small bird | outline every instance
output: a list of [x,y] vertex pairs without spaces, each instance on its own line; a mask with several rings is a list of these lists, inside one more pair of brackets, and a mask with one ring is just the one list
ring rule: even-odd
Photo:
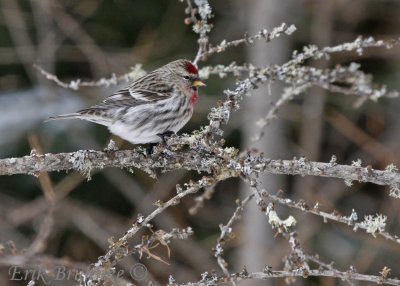
[[49,120],[68,119],[81,119],[107,126],[110,132],[134,144],[146,144],[150,143],[150,153],[152,150],[153,146],[161,141],[165,143],[165,136],[173,134],[179,131],[190,119],[193,113],[193,109],[198,97],[198,88],[206,85],[199,78],[197,69],[189,60],[181,59],[169,63],[132,82],[129,86],[116,92],[108,97],[100,103],[74,113],[61,115],[49,118]]

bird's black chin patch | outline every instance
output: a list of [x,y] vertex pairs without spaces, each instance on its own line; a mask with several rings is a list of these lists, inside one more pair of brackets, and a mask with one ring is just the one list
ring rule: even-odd
[[199,89],[197,87],[193,86],[191,88],[193,91],[197,91]]

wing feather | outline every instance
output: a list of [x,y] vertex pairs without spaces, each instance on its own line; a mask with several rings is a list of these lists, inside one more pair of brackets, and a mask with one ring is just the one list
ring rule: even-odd
[[[115,92],[100,103],[85,109],[78,111],[78,114],[88,116],[95,116],[108,117],[111,110],[127,108],[128,107],[133,107],[166,99],[172,95],[174,91],[174,87],[170,82],[165,83],[165,79],[163,80],[161,75],[158,70],[156,70],[136,80],[127,87]],[[116,116],[114,112],[112,116]]]
[[101,104],[114,104],[120,101],[122,101],[126,103],[130,103],[134,105],[157,101],[167,98],[173,94],[174,88],[172,84],[165,82],[158,70],[156,70],[138,79],[132,83],[127,87],[116,92],[105,99]]

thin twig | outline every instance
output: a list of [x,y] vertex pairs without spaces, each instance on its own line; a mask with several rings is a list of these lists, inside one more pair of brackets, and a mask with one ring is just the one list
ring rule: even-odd
[[[224,274],[228,277],[230,276],[229,270],[227,268],[228,263],[225,260],[222,256],[222,255],[224,251],[223,247],[226,241],[226,238],[229,233],[231,233],[232,229],[231,229],[234,222],[240,219],[240,216],[243,210],[243,209],[247,204],[254,196],[254,194],[252,194],[248,196],[243,200],[238,202],[238,206],[231,217],[226,225],[220,225],[220,230],[221,232],[216,244],[215,248],[215,252],[214,255],[217,259],[218,264],[222,270]],[[236,286],[236,285],[235,281],[231,281],[233,285]]]
[[110,78],[102,78],[98,80],[94,81],[83,81],[79,79],[68,82],[64,82],[60,80],[57,76],[48,72],[43,69],[40,65],[34,64],[34,68],[36,69],[49,80],[64,88],[68,89],[77,90],[81,87],[99,87],[101,86],[108,87],[112,85],[116,85],[121,82],[129,82],[134,80],[144,75],[145,75],[145,71],[142,69],[142,65],[138,64],[131,68],[131,71],[127,73],[117,77],[114,73]]

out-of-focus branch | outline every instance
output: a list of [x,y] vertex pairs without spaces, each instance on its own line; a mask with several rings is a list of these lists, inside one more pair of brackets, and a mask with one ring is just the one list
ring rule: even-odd
[[47,9],[45,1],[36,1],[37,4],[40,5],[43,11],[49,18],[53,19],[55,24],[57,25],[59,29],[65,36],[70,38],[76,43],[78,48],[85,54],[91,65],[95,74],[108,70],[107,58],[104,53],[102,49],[99,48],[95,41],[88,32],[83,29],[79,22],[77,22],[75,18],[71,16],[59,1],[54,0],[49,2],[52,6],[48,6],[52,9]]
[[76,271],[87,270],[89,265],[81,262],[73,261],[67,258],[58,258],[50,256],[42,255],[38,255],[32,256],[20,254],[11,255],[7,254],[2,254],[0,257],[0,265],[5,266],[25,266],[29,265],[31,266],[36,265],[37,267],[41,267],[45,270],[55,270],[51,268],[58,266],[62,266],[68,269],[72,269]]
[[[47,172],[40,172],[38,177],[44,197],[48,205],[47,207],[47,211],[40,225],[39,230],[35,239],[31,244],[27,250],[25,254],[32,256],[39,253],[43,252],[43,251],[47,245],[47,241],[50,236],[54,226],[54,211],[55,195],[53,185],[49,175]],[[42,148],[38,138],[36,134],[31,134],[28,138],[31,147],[33,152],[36,152],[36,154],[43,154]]]
[[36,49],[30,36],[28,32],[29,30],[21,8],[19,3],[15,1],[9,0],[4,0],[2,4],[1,12],[3,16],[4,22],[14,43],[16,53],[20,61],[23,65],[32,82],[35,82],[37,75],[31,68],[30,63],[34,60],[36,53]]

